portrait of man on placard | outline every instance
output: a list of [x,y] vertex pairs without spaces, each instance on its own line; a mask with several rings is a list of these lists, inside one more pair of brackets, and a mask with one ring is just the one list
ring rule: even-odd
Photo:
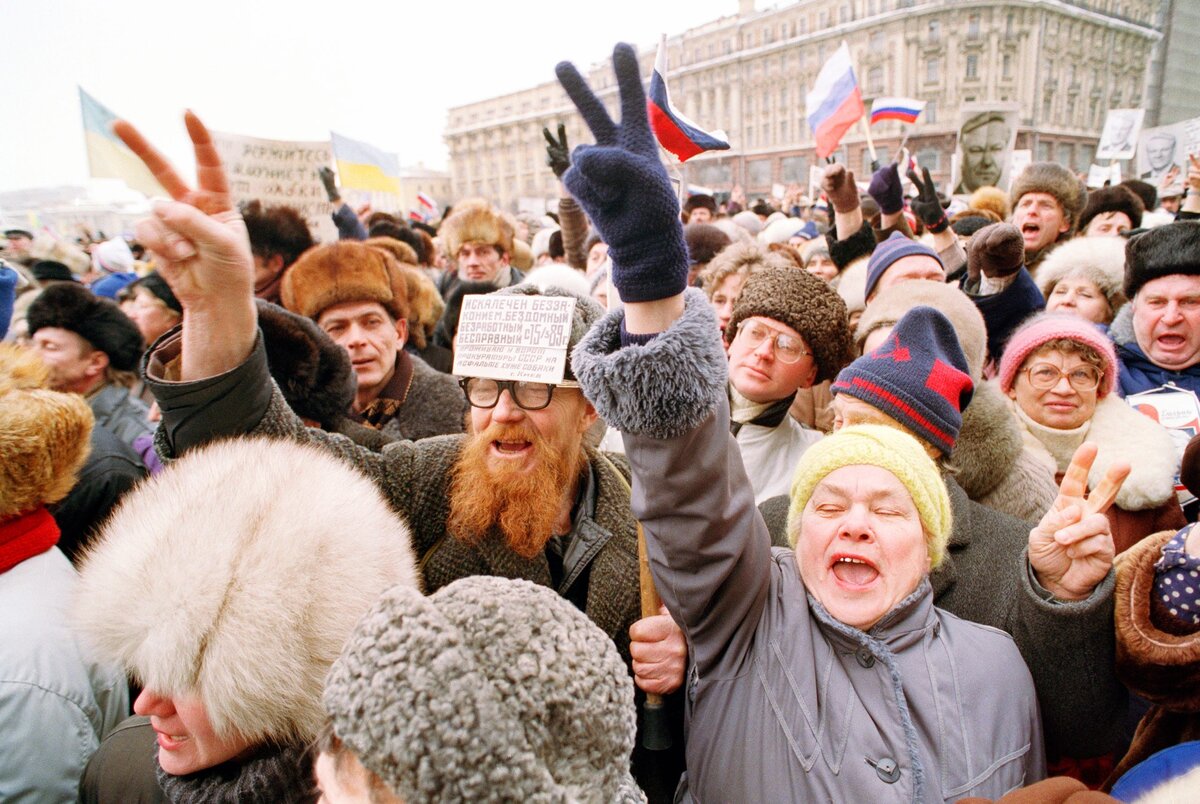
[[959,174],[955,183],[955,194],[969,194],[982,187],[990,186],[1003,187],[1009,171],[1010,158],[1015,144],[1018,120],[1018,108],[981,108],[968,105],[963,107],[963,119],[958,132],[957,156],[956,165]]
[[1186,174],[1187,148],[1184,124],[1173,124],[1144,130],[1139,138],[1137,168],[1137,175],[1142,179],[1154,185],[1159,191],[1160,195],[1182,193],[1183,181]]
[[1107,115],[1096,155],[1097,160],[1113,160],[1128,159],[1133,157],[1145,113],[1145,109],[1110,109]]

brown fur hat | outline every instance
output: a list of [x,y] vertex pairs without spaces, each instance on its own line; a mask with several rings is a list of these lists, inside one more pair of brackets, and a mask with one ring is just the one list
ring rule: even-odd
[[1006,221],[1011,213],[1011,207],[1008,194],[998,188],[989,186],[978,189],[970,196],[969,207],[976,209],[990,211],[997,216],[996,221]]
[[409,244],[392,237],[381,236],[369,238],[362,242],[366,245],[381,249],[389,253],[400,263],[412,265],[419,265],[418,258],[415,250]]
[[303,254],[285,273],[281,288],[281,299],[284,307],[292,312],[316,320],[324,309],[339,303],[373,301],[380,303],[398,321],[408,319],[408,302],[405,282],[398,262],[386,251],[354,241],[341,241],[312,248]]
[[442,224],[439,229],[439,235],[445,244],[448,252],[453,258],[464,243],[481,243],[497,246],[506,254],[513,255],[514,229],[510,220],[495,209],[485,200],[477,198],[461,202],[455,206],[451,214]]
[[1052,162],[1035,162],[1027,167],[1013,182],[1010,195],[1013,205],[1018,204],[1022,196],[1031,192],[1042,192],[1053,196],[1061,205],[1065,215],[1071,224],[1071,228],[1059,238],[1063,239],[1070,236],[1078,226],[1079,218],[1087,202],[1088,192],[1083,182],[1063,166]]
[[1130,188],[1120,185],[1091,190],[1088,194],[1087,204],[1080,216],[1077,228],[1080,233],[1084,231],[1092,219],[1103,213],[1123,212],[1129,218],[1133,229],[1140,228],[1145,207],[1141,199]]
[[89,453],[93,414],[81,395],[48,390],[45,386],[47,371],[35,352],[9,344],[0,344],[0,521],[57,502],[65,497],[75,484],[77,473]]
[[385,250],[399,262],[402,275],[405,281],[408,305],[409,338],[419,350],[426,348],[427,338],[431,336],[444,309],[445,304],[432,281],[418,268],[419,262],[415,250],[406,243],[389,237],[376,237],[363,241],[367,245]]

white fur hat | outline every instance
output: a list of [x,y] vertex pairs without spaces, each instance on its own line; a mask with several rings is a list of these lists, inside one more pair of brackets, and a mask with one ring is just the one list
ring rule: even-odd
[[319,701],[325,676],[355,625],[383,591],[397,584],[418,585],[408,528],[389,507],[373,484],[344,462],[315,447],[290,442],[248,438],[221,442],[193,451],[127,495],[83,560],[74,609],[77,626],[101,659],[120,664],[148,689],[162,695],[199,697],[218,736],[236,732],[257,742],[288,744],[312,741],[325,718]]
[[1036,272],[1036,282],[1043,295],[1048,299],[1057,283],[1068,277],[1081,277],[1092,281],[1105,296],[1114,315],[1126,301],[1123,291],[1125,275],[1125,239],[1104,237],[1076,237],[1054,248],[1041,263]]

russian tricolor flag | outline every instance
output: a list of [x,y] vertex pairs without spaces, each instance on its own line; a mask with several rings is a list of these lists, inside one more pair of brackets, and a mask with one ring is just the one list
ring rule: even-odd
[[713,150],[726,150],[731,147],[723,130],[705,131],[681,113],[671,104],[665,80],[666,68],[666,36],[662,35],[660,42],[650,83],[650,89],[647,104],[650,125],[662,147],[674,155],[682,162],[703,152]]
[[847,43],[843,43],[821,69],[812,89],[806,96],[806,116],[816,142],[817,157],[826,158],[835,151],[846,131],[854,125],[864,114],[864,106],[860,89],[857,83]]
[[420,205],[431,213],[436,210],[436,204],[432,198],[422,191],[418,191],[416,195],[416,199]]
[[881,120],[897,120],[911,124],[915,122],[926,106],[926,102],[910,98],[890,97],[880,97],[873,101],[870,121],[872,125]]

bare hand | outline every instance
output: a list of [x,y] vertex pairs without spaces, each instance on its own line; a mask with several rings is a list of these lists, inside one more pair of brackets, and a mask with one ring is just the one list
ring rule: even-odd
[[1200,193],[1200,155],[1189,155],[1189,167],[1187,177],[1187,184],[1189,191],[1189,195],[1196,193]]
[[682,631],[662,606],[659,615],[640,619],[630,627],[632,665],[637,686],[647,693],[665,695],[674,692],[684,684],[687,656],[687,645]]
[[837,213],[849,213],[860,207],[859,193],[855,181],[853,172],[848,170],[844,165],[835,163],[826,167],[822,180],[822,188]]
[[1093,442],[1085,442],[1076,451],[1060,486],[1059,494],[1051,508],[1031,532],[1029,540],[1029,560],[1039,582],[1058,599],[1079,600],[1087,598],[1111,569],[1115,552],[1109,522],[1104,513],[1112,504],[1131,467],[1120,461],[1110,467],[1102,481],[1088,495],[1087,480],[1098,449]]

